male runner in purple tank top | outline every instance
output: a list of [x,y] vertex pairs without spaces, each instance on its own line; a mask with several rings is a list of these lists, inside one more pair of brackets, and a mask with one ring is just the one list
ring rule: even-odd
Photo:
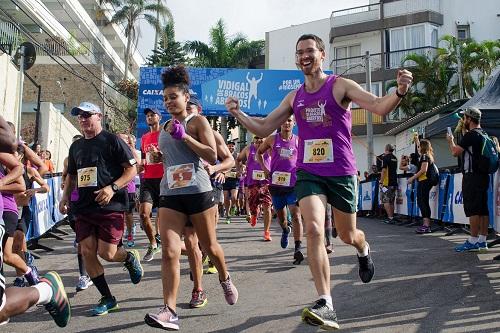
[[[304,257],[301,250],[301,242],[303,230],[300,211],[297,205],[297,197],[294,189],[296,181],[296,168],[298,149],[298,138],[292,132],[295,122],[294,117],[290,116],[281,126],[280,133],[270,136],[260,145],[256,155],[263,169],[266,176],[272,182],[269,186],[269,190],[272,197],[273,206],[277,213],[279,223],[282,228],[281,247],[288,248],[288,237],[291,229],[288,223],[288,209],[291,215],[295,244],[293,264],[298,265],[303,261]],[[265,152],[269,152],[271,156],[271,164],[269,170],[265,165],[262,157]]]
[[303,310],[302,318],[306,323],[328,329],[335,329],[339,327],[330,292],[330,270],[328,258],[323,242],[324,236],[325,210],[327,202],[331,204],[338,234],[342,241],[355,247],[358,254],[360,280],[366,283],[373,279],[374,267],[364,233],[356,227],[356,212],[357,198],[355,158],[352,147],[350,106],[352,102],[369,111],[382,116],[394,110],[406,94],[412,82],[412,74],[406,70],[399,70],[397,74],[397,88],[396,93],[378,97],[364,90],[354,81],[333,75],[326,75],[322,70],[322,65],[325,58],[325,47],[323,41],[315,35],[302,35],[296,43],[296,65],[304,72],[305,82],[300,88],[289,93],[275,110],[265,118],[249,117],[240,110],[238,99],[230,96],[226,102],[226,108],[248,130],[260,136],[267,136],[284,122],[293,113],[298,124],[299,147],[297,166],[297,182],[295,187],[306,229],[309,264],[319,299],[314,305]]

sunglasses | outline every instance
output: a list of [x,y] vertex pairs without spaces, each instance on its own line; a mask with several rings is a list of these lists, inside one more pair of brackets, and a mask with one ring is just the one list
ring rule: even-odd
[[84,111],[85,112],[80,112],[78,116],[79,117],[87,119],[91,117],[93,115],[97,113],[86,112]]

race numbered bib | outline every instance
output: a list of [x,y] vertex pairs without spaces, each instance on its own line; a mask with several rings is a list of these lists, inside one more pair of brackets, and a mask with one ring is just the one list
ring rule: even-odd
[[229,172],[227,172],[226,175],[227,178],[237,178],[237,173],[233,171]]
[[85,168],[82,168],[77,170],[77,174],[78,178],[77,184],[79,188],[84,187],[97,187],[97,167],[89,167]]
[[265,175],[263,171],[261,170],[253,170],[252,175],[252,179],[258,181],[265,180]]
[[280,157],[284,158],[289,159],[292,157],[293,153],[292,149],[285,148],[281,148],[280,151]]
[[304,140],[304,156],[303,163],[329,163],[334,161],[333,152],[333,145],[331,139],[313,139],[311,140]]
[[291,173],[287,172],[283,172],[275,171],[272,176],[272,184],[275,185],[281,186],[290,187],[291,175]]
[[178,165],[172,166],[167,168],[167,181],[169,189],[175,189],[182,188],[190,186],[195,185],[196,181],[195,168],[193,163],[189,163],[187,164]]

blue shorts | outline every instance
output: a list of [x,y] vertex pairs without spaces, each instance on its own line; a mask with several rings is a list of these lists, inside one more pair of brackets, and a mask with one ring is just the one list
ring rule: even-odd
[[290,205],[296,205],[297,203],[297,197],[294,191],[290,191],[292,192],[287,192],[274,195],[272,195],[272,201],[273,205],[276,210],[280,210]]

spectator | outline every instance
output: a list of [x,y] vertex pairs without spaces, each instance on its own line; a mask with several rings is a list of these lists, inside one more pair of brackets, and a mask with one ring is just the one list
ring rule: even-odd
[[404,174],[408,173],[409,174],[415,174],[418,170],[418,155],[414,153],[413,153],[409,155],[411,156],[406,155],[402,155],[400,163],[399,169],[404,171]]
[[395,148],[392,144],[387,144],[385,147],[385,151],[382,157],[382,164],[381,181],[379,185],[381,193],[381,200],[383,204],[385,210],[387,214],[387,218],[384,222],[388,224],[394,224],[394,203],[398,184],[397,181],[397,171],[398,161],[396,157],[393,153]]
[[51,160],[51,152],[48,150],[46,150],[42,152],[42,154],[43,160],[47,168],[49,173],[54,173],[55,171],[55,169],[52,161]]
[[453,156],[462,156],[461,165],[463,174],[462,185],[463,203],[465,215],[469,218],[470,228],[470,237],[462,244],[455,248],[455,252],[474,251],[487,251],[487,246],[486,239],[488,232],[488,222],[489,211],[487,201],[488,197],[489,177],[488,173],[482,173],[477,170],[477,164],[482,148],[482,134],[486,134],[480,127],[481,111],[473,106],[463,111],[463,128],[467,131],[458,145],[455,144],[453,135],[447,135],[450,150]]
[[368,180],[369,176],[369,172],[367,171],[364,172],[364,177],[365,179],[363,180],[368,181],[369,179]]
[[43,159],[42,151],[41,146],[42,145],[38,144],[39,143],[33,145],[33,149],[36,155],[37,155],[41,158]]
[[420,156],[418,172],[408,179],[408,183],[412,183],[416,178],[418,182],[417,191],[417,203],[423,218],[423,225],[416,230],[417,234],[431,233],[430,221],[431,211],[429,201],[429,197],[430,191],[433,185],[430,180],[430,174],[434,169],[434,158],[432,146],[429,140],[424,139],[420,143]]
[[499,154],[500,152],[500,144],[498,138],[494,136],[491,136],[491,138],[495,144],[496,149]]
[[372,165],[371,169],[371,173],[369,175],[367,179],[370,181],[377,180],[381,179],[380,178],[380,174],[376,165]]

